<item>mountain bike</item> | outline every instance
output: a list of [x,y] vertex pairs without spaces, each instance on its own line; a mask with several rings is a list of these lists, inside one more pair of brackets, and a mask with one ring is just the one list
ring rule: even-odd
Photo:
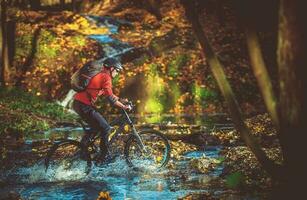
[[[121,115],[110,123],[110,127],[116,127],[112,133],[108,135],[110,147],[117,140],[119,140],[119,135],[128,134],[128,138],[124,143],[123,153],[128,166],[137,168],[147,166],[158,168],[162,168],[168,163],[170,156],[170,145],[166,137],[159,131],[151,129],[137,130],[133,122],[125,109],[121,109]],[[93,164],[97,163],[103,152],[100,148],[100,141],[102,138],[97,134],[89,133],[91,130],[87,124],[82,121],[79,121],[85,134],[91,134],[89,141],[85,144],[79,141],[70,139],[63,139],[53,145],[49,150],[45,158],[45,166],[46,170],[51,169],[55,174],[57,170],[63,173],[63,171],[72,171],[79,170],[89,173]],[[131,102],[127,102],[132,108],[134,107]]]

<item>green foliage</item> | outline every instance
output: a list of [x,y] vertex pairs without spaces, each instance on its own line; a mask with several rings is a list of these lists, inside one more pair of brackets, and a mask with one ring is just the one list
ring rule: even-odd
[[157,123],[162,121],[162,116],[158,114],[154,114],[154,115],[148,117],[144,120],[148,123]]
[[159,69],[159,65],[154,63],[152,63],[149,65],[150,71],[149,72],[149,76],[153,76],[158,75]]
[[31,93],[28,93],[20,89],[13,88],[11,89],[6,89],[0,88],[0,103],[1,107],[3,107],[0,111],[0,117],[2,122],[0,126],[0,132],[9,133],[21,133],[25,134],[37,131],[47,130],[55,121],[66,120],[71,120],[75,117],[73,115],[69,114],[60,106],[55,103],[47,102]]
[[200,103],[204,101],[216,101],[218,97],[218,95],[216,91],[203,87],[199,86],[198,84],[194,83],[192,88],[192,92],[196,101]]
[[44,29],[42,29],[40,33],[38,41],[38,45],[37,50],[38,48],[38,53],[37,57],[40,59],[41,58],[53,58],[57,56],[57,53],[59,49],[55,47],[60,47],[55,45],[52,48],[50,45],[56,38],[56,36],[50,32]]
[[161,113],[162,109],[163,111],[163,106],[160,102],[159,99],[155,98],[150,98],[146,103],[146,108],[145,108],[147,112],[156,113]]
[[[22,33],[16,37],[16,41],[15,43],[16,47],[15,60],[20,60],[29,56],[29,55],[33,49],[33,44],[37,50],[37,55],[35,55],[38,59],[49,58],[53,58],[57,56],[59,45],[55,45],[51,47],[50,44],[51,44],[55,41],[56,37],[54,34],[47,30],[43,29],[39,31],[39,34],[37,38],[37,41],[34,41],[34,34],[32,30],[29,30],[29,27],[26,25],[21,25],[21,27]],[[39,30],[34,30],[37,31]]]
[[86,42],[86,38],[84,36],[78,35],[74,35],[76,36],[72,36],[71,40],[77,45],[81,47],[84,46],[85,46]]
[[163,48],[157,41],[152,41],[151,46],[153,52],[158,53],[162,52]]
[[242,173],[240,172],[235,172],[231,174],[226,177],[226,183],[227,187],[234,188],[236,188],[240,186],[244,183],[244,177]]
[[168,110],[173,108],[175,106],[176,102],[180,96],[181,94],[181,92],[179,86],[176,81],[170,81],[168,82],[169,86],[168,89],[163,91],[163,92],[160,97],[160,102],[164,105],[164,109],[163,111],[167,112]]
[[9,113],[5,114],[1,112],[0,114],[0,118],[5,117],[9,120],[3,121],[5,122],[0,124],[0,129],[3,133],[7,133],[12,134],[10,133],[26,134],[39,131],[48,130],[50,127],[48,123],[48,121],[42,119],[38,120],[37,118],[33,118],[33,115],[26,113],[21,112],[11,113],[11,114],[10,118],[5,115]]
[[153,64],[151,64],[151,70],[152,70],[149,76],[147,76],[147,92],[148,90],[147,98],[145,102],[145,104],[144,111],[147,113],[154,113],[159,114],[164,111],[164,106],[161,102],[161,96],[165,90],[165,86],[163,81],[156,72],[157,65]]
[[26,58],[30,53],[32,49],[31,42],[33,38],[33,35],[31,34],[23,34],[17,37],[16,36],[15,43],[15,49],[16,47],[15,54],[15,60],[21,60],[22,58]]
[[176,77],[178,74],[178,72],[182,66],[186,65],[189,60],[189,56],[184,54],[182,55],[177,55],[168,65],[168,75],[174,77]]
[[218,164],[221,164],[226,160],[225,157],[218,157],[217,160]]

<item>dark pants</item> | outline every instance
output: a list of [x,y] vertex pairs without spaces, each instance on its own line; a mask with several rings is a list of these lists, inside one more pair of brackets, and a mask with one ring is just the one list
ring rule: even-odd
[[[73,105],[72,107],[85,122],[88,123],[92,130],[89,132],[93,132],[98,133],[101,135],[101,147],[104,151],[105,154],[108,150],[108,134],[111,128],[107,121],[105,119],[99,112],[95,110],[95,108],[89,105],[88,105],[76,100],[74,100]],[[89,139],[90,135],[85,135],[82,139],[82,141]]]

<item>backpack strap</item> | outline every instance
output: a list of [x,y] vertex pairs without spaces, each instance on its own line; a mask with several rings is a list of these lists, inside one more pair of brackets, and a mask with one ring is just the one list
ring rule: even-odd
[[87,89],[98,90],[102,90],[106,88],[86,88],[85,91],[90,101],[92,106],[94,106],[94,101],[93,103],[92,97],[88,91],[87,90]]
[[88,79],[91,79],[92,77],[86,75],[86,74],[82,74],[80,75]]
[[94,105],[94,103],[92,98],[90,94],[86,89],[85,92],[87,96],[88,97],[90,102],[93,107]]

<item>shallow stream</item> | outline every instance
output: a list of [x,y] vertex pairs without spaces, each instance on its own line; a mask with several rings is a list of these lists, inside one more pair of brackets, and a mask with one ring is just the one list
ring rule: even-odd
[[41,162],[31,167],[23,167],[10,171],[6,176],[7,185],[1,189],[0,196],[13,190],[19,193],[25,199],[96,199],[101,191],[108,191],[113,200],[132,199],[176,199],[185,195],[191,192],[200,191],[206,191],[206,182],[219,175],[223,166],[218,167],[212,172],[208,174],[201,174],[193,170],[189,169],[189,160],[205,156],[213,158],[218,157],[219,147],[214,147],[207,151],[195,151],[185,154],[183,159],[179,161],[171,160],[170,162],[174,164],[175,168],[171,169],[166,168],[158,170],[154,169],[149,166],[137,171],[127,166],[126,162],[123,158],[119,157],[114,162],[102,167],[94,166],[91,172],[87,175],[82,171],[69,171],[64,173],[58,170],[56,176],[51,176],[48,172],[46,173],[43,163]]

